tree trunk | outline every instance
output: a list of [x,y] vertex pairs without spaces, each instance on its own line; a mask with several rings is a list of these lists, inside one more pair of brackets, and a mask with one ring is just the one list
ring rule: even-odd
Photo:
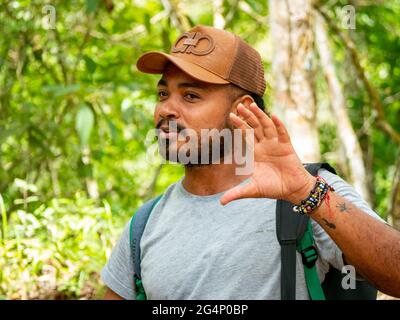
[[303,162],[314,162],[320,159],[319,137],[316,119],[316,103],[313,79],[314,79],[313,66],[314,52],[313,47],[312,10],[309,0],[270,0],[269,3],[271,35],[273,50],[272,62],[273,90],[273,110],[283,121],[287,126],[292,142],[297,153]]
[[316,44],[319,54],[324,74],[328,84],[331,107],[337,126],[337,134],[343,147],[349,168],[351,182],[364,199],[371,204],[371,198],[369,193],[365,167],[363,160],[362,152],[356,135],[354,131],[346,109],[346,101],[338,78],[336,73],[332,56],[328,41],[326,28],[322,17],[317,12],[315,15],[315,28]]
[[385,110],[380,97],[379,93],[377,89],[368,78],[366,72],[364,68],[361,64],[361,60],[357,51],[356,46],[349,36],[344,32],[340,29],[339,29],[326,12],[319,7],[319,2],[314,2],[315,8],[321,15],[325,20],[329,26],[341,40],[344,46],[345,46],[349,53],[353,64],[361,81],[362,81],[365,87],[369,97],[372,105],[376,112],[377,120],[375,121],[378,128],[381,130],[397,144],[400,144],[400,133],[394,128],[391,125],[386,119]]
[[188,18],[183,12],[180,1],[178,0],[161,0],[162,5],[169,14],[171,21],[176,28],[182,33],[187,31],[191,28],[190,23]]
[[213,18],[213,26],[216,28],[220,29],[224,29],[226,23],[223,14],[223,0],[213,0],[214,13]]

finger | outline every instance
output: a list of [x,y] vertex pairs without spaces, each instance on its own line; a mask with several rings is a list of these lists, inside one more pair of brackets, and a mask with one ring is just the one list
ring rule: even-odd
[[242,116],[243,120],[247,122],[254,130],[255,135],[258,140],[261,140],[264,136],[264,135],[261,124],[260,123],[256,116],[247,108],[242,104],[240,103],[237,107],[238,113]]
[[277,132],[275,126],[273,122],[268,116],[268,115],[261,110],[255,103],[251,103],[249,107],[250,111],[252,111],[256,117],[257,117],[260,123],[263,127],[264,136],[269,139],[278,137],[277,136]]
[[241,118],[237,115],[232,112],[229,115],[233,125],[237,128],[245,130],[246,129],[250,129],[251,127]]
[[272,115],[271,118],[273,122],[275,125],[278,136],[279,143],[280,142],[285,143],[290,142],[290,137],[288,132],[285,126],[284,125],[276,115]]
[[253,181],[251,181],[247,183],[247,184],[234,187],[234,188],[230,189],[220,198],[220,202],[223,206],[227,204],[232,201],[241,199],[246,198],[254,198],[256,195],[255,188],[252,182]]
[[237,128],[241,130],[241,133],[244,140],[245,138],[246,143],[249,143],[254,144],[254,139],[255,138],[251,139],[251,136],[254,136],[254,129],[247,124],[244,120],[240,118],[236,115],[234,113],[230,113],[230,118],[232,122],[233,125]]

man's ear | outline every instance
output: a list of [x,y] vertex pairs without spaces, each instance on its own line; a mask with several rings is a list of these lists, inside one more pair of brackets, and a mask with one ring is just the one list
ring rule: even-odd
[[241,101],[240,101],[244,106],[249,107],[250,104],[256,101],[254,101],[254,100],[251,96],[246,94],[247,95],[245,95],[241,97]]
[[248,107],[251,103],[255,102],[253,98],[250,95],[246,94],[236,99],[233,103],[233,108],[232,112],[237,115],[238,114],[237,109],[238,104],[241,103],[246,107]]

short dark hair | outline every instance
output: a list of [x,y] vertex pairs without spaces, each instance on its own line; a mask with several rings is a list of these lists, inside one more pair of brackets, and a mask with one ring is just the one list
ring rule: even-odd
[[265,112],[266,112],[265,108],[265,104],[263,98],[260,96],[254,93],[249,93],[249,94],[253,99],[255,103],[256,103],[259,108]]

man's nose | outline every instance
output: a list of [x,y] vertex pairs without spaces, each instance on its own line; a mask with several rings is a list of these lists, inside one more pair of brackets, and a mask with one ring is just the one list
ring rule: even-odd
[[179,118],[179,108],[178,103],[173,101],[174,100],[170,98],[166,101],[162,102],[159,103],[158,108],[159,116],[163,118],[175,118],[175,119]]

